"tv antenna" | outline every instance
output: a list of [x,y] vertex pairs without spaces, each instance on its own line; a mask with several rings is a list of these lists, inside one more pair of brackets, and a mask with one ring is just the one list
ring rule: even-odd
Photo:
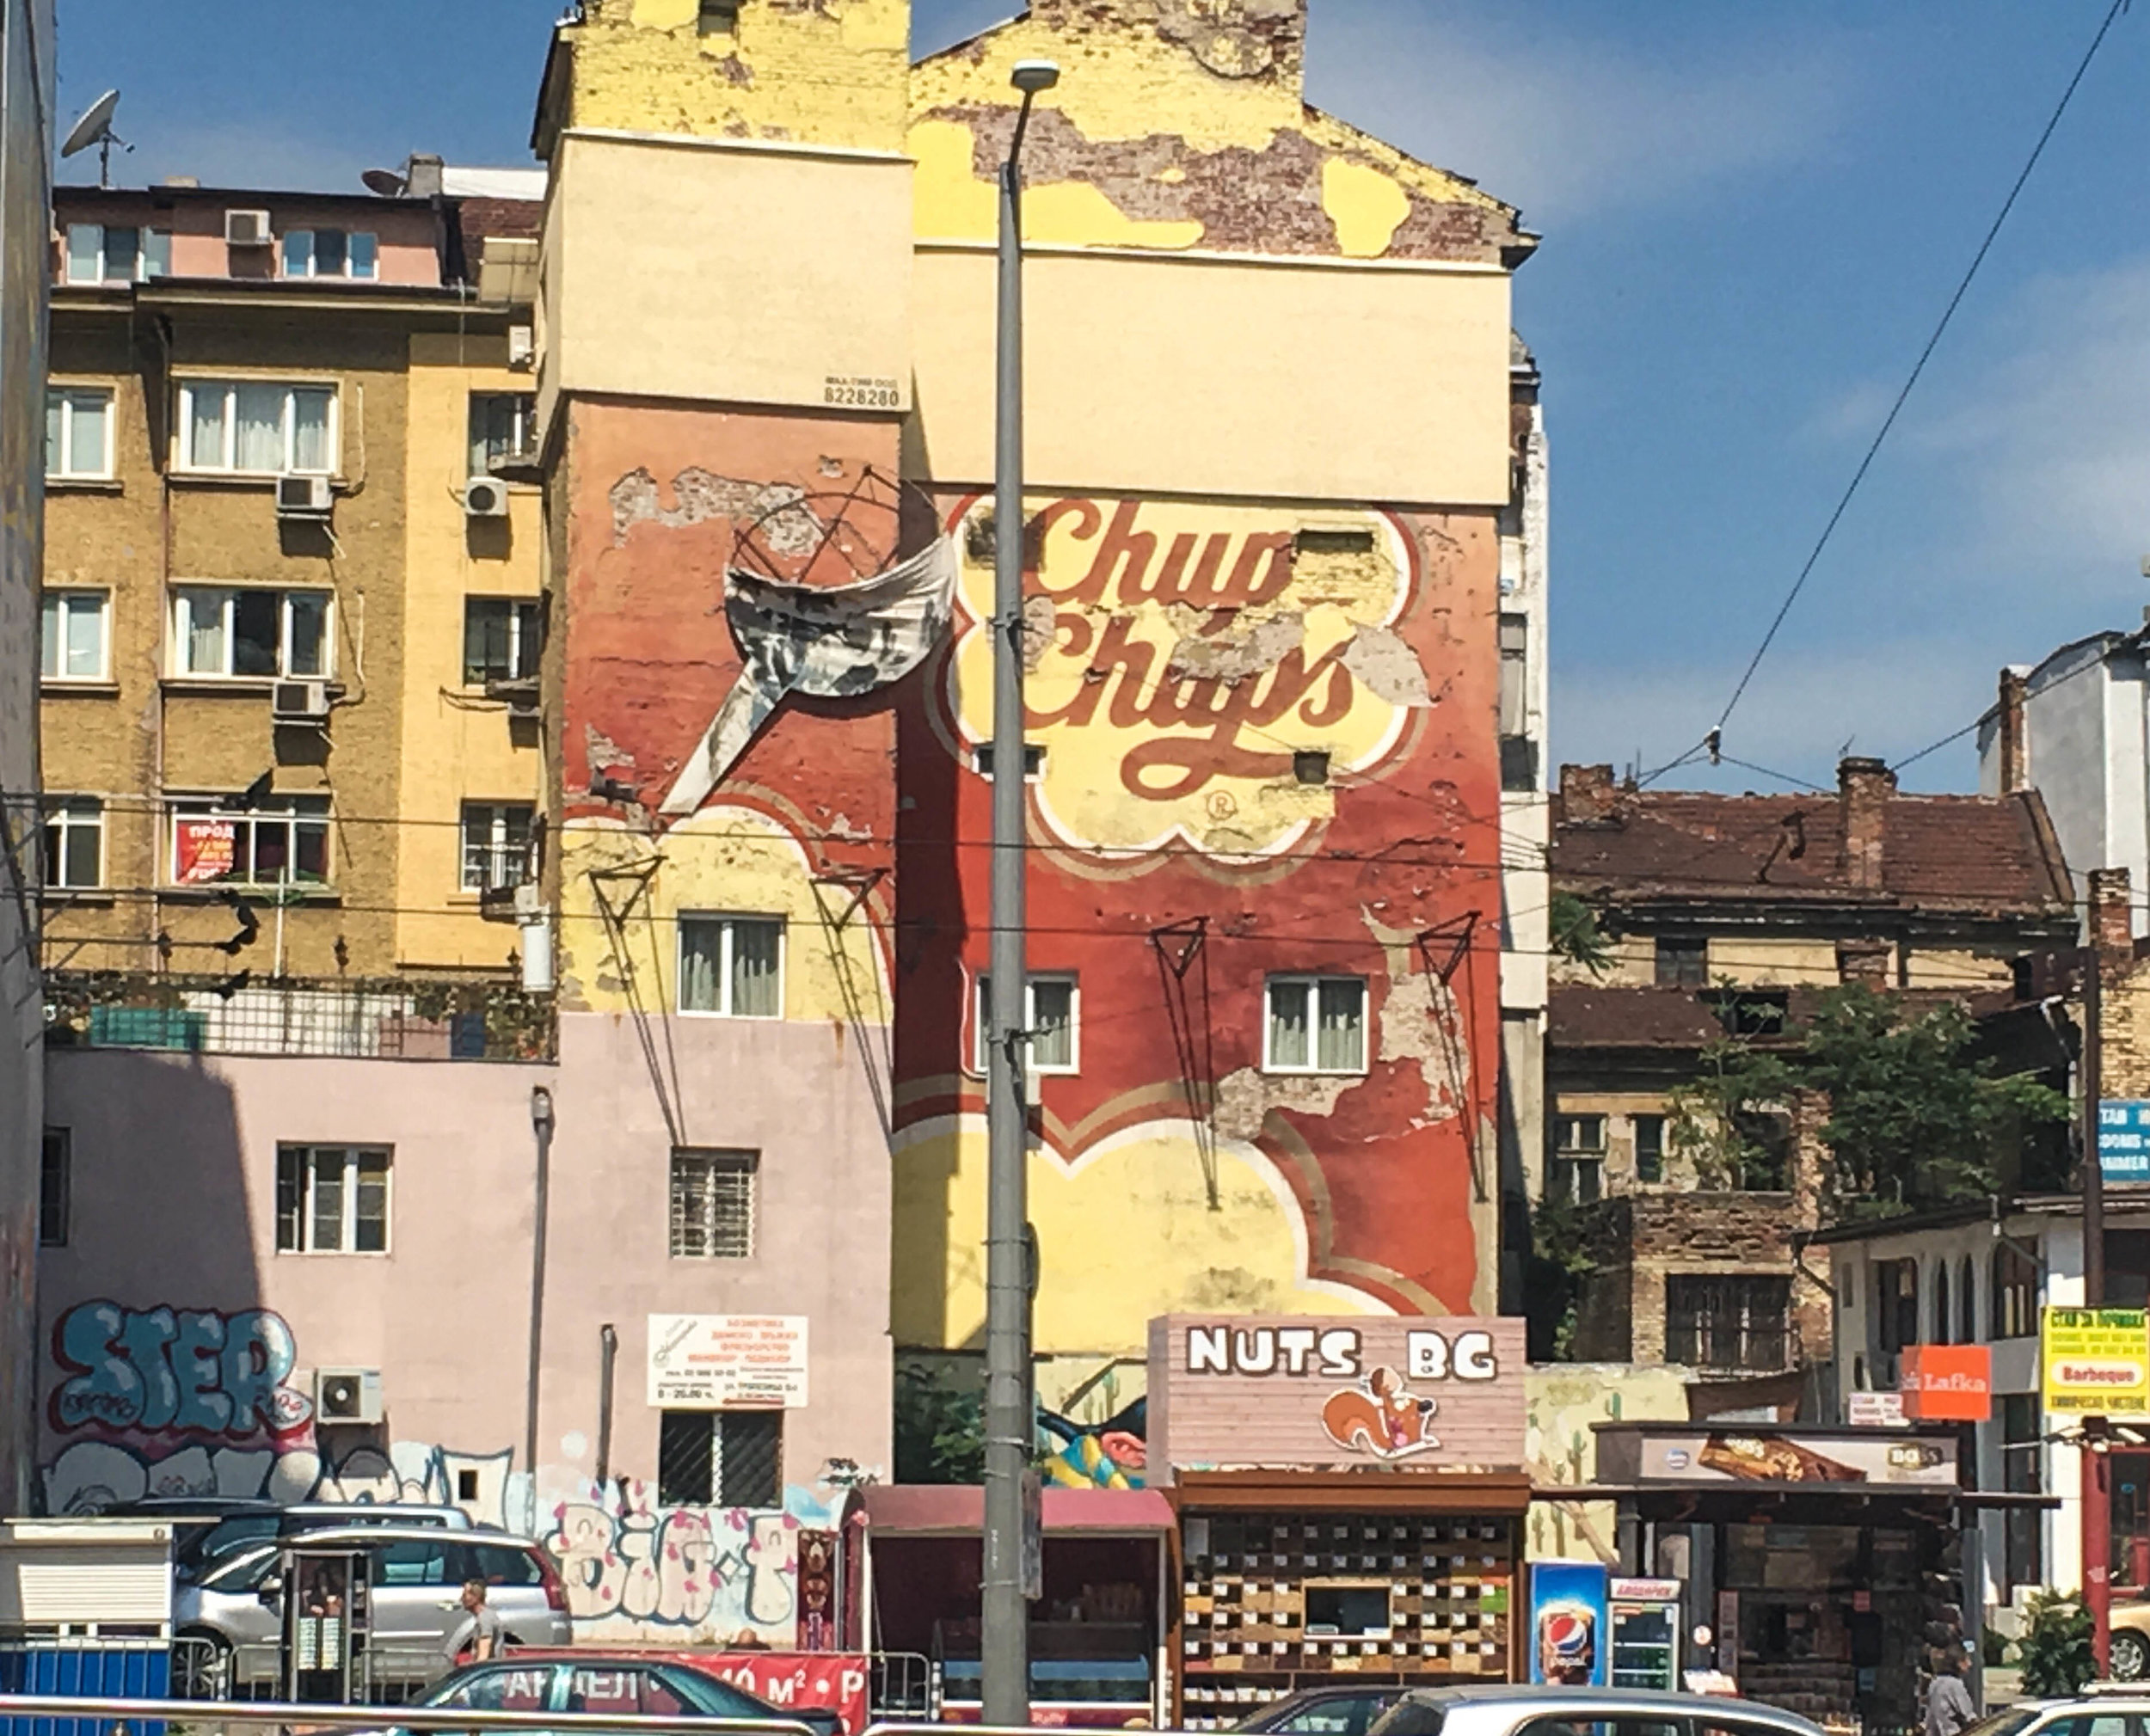
[[71,156],[95,145],[100,150],[100,188],[109,190],[109,163],[112,148],[117,144],[122,150],[132,151],[132,147],[113,132],[112,121],[121,93],[116,89],[108,90],[90,105],[67,135],[59,150],[62,158]]

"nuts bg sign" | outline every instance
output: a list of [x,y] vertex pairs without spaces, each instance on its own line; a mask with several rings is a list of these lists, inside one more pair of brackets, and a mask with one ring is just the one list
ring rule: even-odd
[[1515,1318],[1239,1316],[1171,1316],[1151,1322],[1147,1414],[1151,1481],[1162,1483],[1176,1469],[1238,1468],[1342,1469],[1374,1465],[1493,1469],[1520,1466],[1525,1456],[1525,1366],[1523,1322]]

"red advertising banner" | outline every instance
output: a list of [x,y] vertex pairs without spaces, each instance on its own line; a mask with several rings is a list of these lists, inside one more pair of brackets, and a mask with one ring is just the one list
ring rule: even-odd
[[1988,1420],[1992,1414],[1992,1353],[1985,1345],[1923,1345],[1906,1348],[1901,1357],[1900,1385],[1906,1417],[1917,1420]]
[[229,820],[184,817],[175,821],[175,880],[178,884],[188,885],[218,881],[231,877],[236,863],[236,825]]
[[717,1677],[770,1702],[780,1710],[796,1707],[823,1708],[838,1713],[850,1736],[857,1736],[869,1723],[869,1665],[865,1656],[855,1653],[770,1652],[685,1652],[658,1654]]

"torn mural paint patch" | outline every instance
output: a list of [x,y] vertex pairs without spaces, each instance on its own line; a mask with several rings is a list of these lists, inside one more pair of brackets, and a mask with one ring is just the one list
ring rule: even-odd
[[746,662],[742,672],[661,804],[660,813],[679,816],[694,813],[734,764],[782,700],[792,692],[823,698],[852,697],[888,685],[914,670],[948,628],[958,566],[954,537],[944,536],[887,572],[851,584],[827,586],[789,584],[734,568],[727,574],[727,621]]

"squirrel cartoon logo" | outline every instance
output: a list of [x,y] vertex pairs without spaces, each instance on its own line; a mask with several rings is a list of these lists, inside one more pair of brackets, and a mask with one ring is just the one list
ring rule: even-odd
[[1334,1392],[1323,1406],[1322,1420],[1327,1433],[1338,1445],[1387,1461],[1439,1448],[1440,1441],[1429,1426],[1438,1411],[1438,1401],[1409,1392],[1402,1375],[1393,1368],[1377,1365],[1357,1385]]

